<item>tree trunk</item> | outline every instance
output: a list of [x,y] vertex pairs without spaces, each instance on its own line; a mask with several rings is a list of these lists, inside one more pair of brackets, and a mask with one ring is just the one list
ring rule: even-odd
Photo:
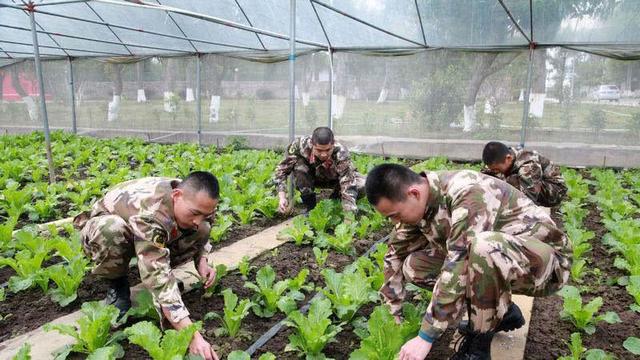
[[386,102],[387,97],[388,95],[388,91],[389,75],[390,71],[388,61],[385,61],[384,70],[384,77],[379,96],[376,102],[378,104]]
[[176,72],[176,65],[174,59],[169,58],[165,60],[165,65],[164,70],[165,74],[164,83],[164,92],[163,96],[164,100],[164,108],[163,106],[165,112],[174,113],[177,109],[177,96],[174,91],[175,90]]
[[136,73],[137,95],[137,102],[146,102],[146,96],[144,88],[143,80],[144,70],[144,61],[140,61],[136,63]]
[[123,68],[121,64],[110,64],[111,75],[113,84],[113,97],[112,101],[108,105],[108,121],[114,121],[118,119],[119,115],[121,96],[123,87],[122,76],[122,72]]
[[475,105],[478,92],[487,77],[502,69],[516,59],[520,53],[508,54],[498,57],[498,53],[486,53],[477,55],[474,65],[472,76],[468,84],[464,101],[464,118],[463,131],[472,131],[477,125],[476,118]]
[[541,118],[543,117],[544,102],[546,95],[546,77],[547,73],[546,68],[546,49],[541,49],[534,51],[533,62],[533,77],[531,87],[531,92],[529,114],[534,117]]
[[558,98],[559,104],[564,104],[564,97],[565,93],[564,88],[564,79],[566,75],[566,70],[567,52],[561,48],[560,53],[560,59],[559,78],[556,84],[557,88]]

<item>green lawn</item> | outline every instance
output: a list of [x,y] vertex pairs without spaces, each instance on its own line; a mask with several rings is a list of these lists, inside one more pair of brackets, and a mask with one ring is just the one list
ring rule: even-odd
[[[107,101],[85,101],[77,106],[78,127],[151,130],[196,131],[196,114],[195,103],[180,102],[176,113],[168,113],[163,110],[163,101],[155,100],[140,104],[134,101],[124,100],[121,104],[120,119],[107,123]],[[420,120],[413,118],[408,101],[392,101],[381,104],[372,102],[349,100],[346,105],[343,118],[334,120],[335,129],[342,133],[366,135],[379,135],[420,137],[428,135],[434,129],[424,126]],[[208,101],[202,101],[202,125],[204,131],[223,131],[256,130],[262,133],[287,133],[289,105],[287,100],[223,99],[220,112],[220,121],[216,123],[209,123],[208,118],[209,112]],[[601,109],[605,111],[605,128],[626,129],[631,114],[640,112],[640,108],[628,106],[616,106],[608,104],[573,104],[565,109],[557,104],[546,103],[544,111],[544,117],[535,124],[540,127],[579,128],[588,128],[590,114],[593,109]],[[305,131],[328,123],[328,105],[326,100],[312,100],[309,106],[303,107],[301,101],[297,102],[297,129]],[[5,103],[0,108],[0,125],[16,125],[39,126],[40,122],[30,121],[23,103]],[[71,126],[71,112],[67,105],[57,102],[49,102],[47,106],[51,126]],[[502,125],[519,127],[522,120],[522,103],[512,102],[501,105]],[[483,105],[478,103],[478,119],[484,120]],[[444,124],[462,120],[462,112],[457,119],[443,119]],[[568,113],[571,120],[569,124],[565,121]]]

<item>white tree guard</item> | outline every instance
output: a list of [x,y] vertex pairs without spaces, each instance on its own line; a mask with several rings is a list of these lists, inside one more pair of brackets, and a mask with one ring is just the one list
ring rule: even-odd
[[176,105],[173,101],[172,103],[172,98],[175,96],[173,92],[164,92],[164,111],[167,112],[171,113],[176,111]]
[[27,108],[28,114],[29,114],[29,118],[33,121],[38,121],[38,110],[36,104],[34,100],[31,96],[27,96],[22,98]]
[[332,117],[336,119],[341,119],[343,115],[345,106],[346,104],[346,98],[345,96],[337,95],[332,95]]
[[112,101],[108,103],[108,115],[107,119],[109,122],[117,120],[119,116],[121,97],[120,95],[113,95],[113,97]]
[[137,102],[139,103],[143,103],[147,101],[145,91],[144,89],[138,89],[137,92]]
[[529,114],[534,117],[539,118],[543,118],[544,102],[546,95],[545,93],[532,93],[530,97],[530,101]]
[[470,106],[465,105],[463,111],[464,109],[464,118],[463,131],[465,132],[469,132],[474,130],[477,126],[476,117],[476,113],[475,104]]
[[378,99],[377,99],[376,103],[379,104],[386,102],[388,94],[388,89],[386,88],[382,88],[379,95]]
[[187,102],[191,102],[195,101],[195,99],[194,92],[192,88],[186,88],[186,97],[185,101]]
[[217,123],[219,120],[219,113],[221,101],[221,97],[216,95],[212,95],[210,104],[209,109],[209,123]]

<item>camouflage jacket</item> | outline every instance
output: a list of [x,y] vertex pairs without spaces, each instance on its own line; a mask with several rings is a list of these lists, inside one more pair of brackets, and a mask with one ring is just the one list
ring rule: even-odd
[[486,168],[482,172],[496,177],[507,182],[521,191],[537,204],[544,206],[548,206],[543,197],[543,183],[552,183],[564,188],[565,183],[561,173],[560,168],[547,158],[543,156],[535,150],[526,150],[519,148],[510,148],[514,156],[514,162],[508,174],[504,175],[500,173],[497,174]]
[[[194,230],[183,230],[178,227],[174,217],[171,192],[181,180],[177,179],[151,177],[124,182],[110,189],[105,196],[94,204],[89,217],[93,217],[107,214],[118,215],[128,223],[132,230],[134,247],[138,260],[138,265],[142,282],[152,295],[156,306],[168,309],[174,323],[190,315],[181,298],[177,282],[171,270],[171,264],[192,258],[196,261],[209,252],[208,233],[211,224],[204,221],[197,233],[206,233],[206,235],[194,240]],[[190,237],[191,241],[185,241],[185,237]]]
[[416,225],[398,223],[392,233],[385,259],[384,273],[385,282],[380,292],[385,303],[389,305],[393,314],[399,314],[405,296],[403,266],[404,259],[412,252],[428,248],[434,248],[446,255],[440,274],[436,280],[431,301],[424,317],[421,330],[429,336],[436,339],[445,331],[448,326],[460,316],[464,307],[467,284],[467,263],[469,246],[476,233],[487,231],[495,231],[509,234],[530,236],[547,243],[564,255],[560,265],[570,267],[568,260],[571,251],[566,237],[558,228],[543,208],[537,206],[520,192],[507,184],[492,177],[469,170],[460,171],[431,172],[420,174],[428,179],[430,192],[424,216],[420,223]]
[[356,202],[358,194],[357,191],[357,178],[358,174],[350,158],[349,152],[347,148],[339,143],[335,142],[332,155],[327,161],[322,162],[314,157],[312,153],[312,144],[310,135],[297,139],[292,143],[288,147],[285,159],[280,162],[276,169],[273,179],[278,192],[286,191],[286,183],[288,175],[292,173],[298,161],[302,161],[313,171],[316,178],[322,181],[339,181],[342,198],[342,202],[344,210],[349,211],[357,210]]

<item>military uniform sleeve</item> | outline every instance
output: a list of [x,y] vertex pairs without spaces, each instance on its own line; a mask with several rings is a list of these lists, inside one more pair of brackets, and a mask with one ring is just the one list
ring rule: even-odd
[[134,240],[134,246],[138,259],[138,265],[142,282],[152,295],[156,306],[163,308],[170,314],[171,322],[178,322],[190,315],[182,300],[177,283],[170,266],[170,251],[164,246],[168,238],[168,232],[150,216],[137,215],[130,218],[129,222],[133,230]]
[[280,162],[276,168],[273,180],[278,192],[286,192],[287,177],[293,170],[300,154],[301,147],[300,143],[300,139],[296,139],[294,142],[289,145],[287,149],[285,158]]
[[406,295],[405,286],[405,281],[403,271],[403,266],[405,258],[409,255],[411,249],[417,246],[416,242],[420,241],[426,244],[426,240],[417,226],[402,224],[398,224],[392,232],[388,244],[389,246],[384,258],[384,283],[379,292],[385,304],[389,305],[392,314],[397,315],[401,313],[402,303]]
[[533,161],[528,161],[519,168],[518,171],[519,189],[532,200],[537,204],[542,190],[543,171],[540,163]]
[[357,177],[357,172],[350,158],[347,148],[341,147],[336,156],[336,170],[338,174],[341,193],[342,205],[344,211],[355,211],[357,207],[356,203],[358,194]]
[[466,267],[470,242],[475,238],[475,234],[484,231],[489,225],[489,213],[484,199],[487,194],[478,186],[472,186],[458,193],[453,200],[451,207],[451,230],[450,235],[446,242],[447,254],[439,277],[434,287],[432,298],[424,317],[420,332],[432,339],[439,338],[452,321],[456,321],[464,307],[468,276],[468,272]]

